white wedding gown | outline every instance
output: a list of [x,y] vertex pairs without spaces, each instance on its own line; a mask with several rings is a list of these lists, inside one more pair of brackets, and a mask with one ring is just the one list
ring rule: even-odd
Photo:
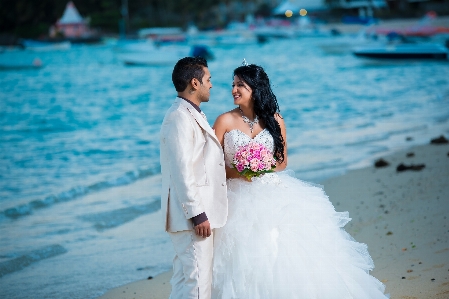
[[[212,299],[219,299],[347,299],[389,298],[384,293],[384,285],[368,273],[375,267],[365,245],[355,241],[343,228],[350,220],[348,212],[336,212],[321,187],[298,180],[285,171],[264,175],[249,182],[238,179],[228,179],[229,216],[225,226],[215,230],[213,281]],[[226,165],[230,166],[234,155],[238,147],[253,141],[264,144],[267,148],[273,150],[273,139],[268,130],[263,130],[253,139],[238,130],[232,130],[224,135],[224,148]]]

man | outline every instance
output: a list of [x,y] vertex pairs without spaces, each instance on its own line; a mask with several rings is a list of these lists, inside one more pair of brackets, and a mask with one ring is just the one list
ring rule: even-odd
[[162,175],[162,190],[161,207],[165,222],[165,229],[169,234],[175,249],[175,256],[173,262],[173,276],[171,280],[172,291],[169,299],[209,299],[211,295],[213,248],[214,228],[222,227],[226,223],[227,209],[226,178],[225,174],[224,157],[221,146],[200,108],[200,103],[209,101],[211,85],[211,76],[205,59],[201,58],[186,57],[178,61],[173,69],[172,80],[178,95],[175,101],[166,114],[162,124],[160,140],[161,169]]

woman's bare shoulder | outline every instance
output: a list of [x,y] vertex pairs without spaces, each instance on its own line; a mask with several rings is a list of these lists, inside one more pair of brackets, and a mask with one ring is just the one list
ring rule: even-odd
[[232,110],[231,110],[222,114],[218,116],[215,122],[214,127],[218,126],[216,125],[223,126],[228,126],[231,124],[232,124],[236,117],[236,112],[237,108]]

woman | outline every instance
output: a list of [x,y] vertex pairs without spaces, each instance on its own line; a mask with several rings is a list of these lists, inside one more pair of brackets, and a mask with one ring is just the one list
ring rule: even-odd
[[[215,132],[223,147],[225,154],[229,204],[229,213],[227,223],[223,228],[216,230],[213,275],[213,299],[239,299],[305,298],[309,299],[380,298],[388,298],[384,294],[384,285],[368,273],[374,266],[365,244],[358,243],[341,228],[350,220],[347,212],[337,213],[322,189],[305,182],[298,180],[284,170],[287,165],[286,131],[284,121],[280,114],[276,98],[271,89],[269,79],[262,67],[245,64],[235,69],[232,93],[236,108],[219,116],[214,125]],[[276,160],[276,172],[265,174],[250,180],[241,175],[231,164],[238,148],[251,142],[261,143],[272,152]]]

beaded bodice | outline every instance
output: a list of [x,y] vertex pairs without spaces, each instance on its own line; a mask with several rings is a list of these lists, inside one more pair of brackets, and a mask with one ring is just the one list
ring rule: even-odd
[[271,135],[267,129],[264,129],[253,138],[252,138],[241,131],[237,129],[224,133],[224,147],[225,161],[227,166],[231,167],[234,156],[236,152],[240,146],[244,146],[252,141],[262,144],[273,153],[274,147],[274,141]]

